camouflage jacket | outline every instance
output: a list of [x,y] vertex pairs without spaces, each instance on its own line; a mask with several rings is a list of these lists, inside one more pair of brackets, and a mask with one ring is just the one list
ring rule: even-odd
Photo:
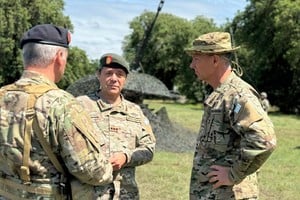
[[[191,199],[206,199],[201,197],[205,196],[207,200],[212,189],[212,184],[208,182],[207,174],[211,165],[218,165],[231,167],[230,178],[235,184],[239,183],[249,175],[257,171],[268,158],[276,145],[276,139],[272,122],[271,121],[262,107],[259,100],[259,94],[248,84],[238,77],[232,72],[228,79],[212,92],[204,102],[204,113],[199,133],[197,140],[192,171],[190,190]],[[232,186],[222,187],[212,192],[215,199],[219,199],[223,189],[229,191],[229,196],[233,196]],[[251,197],[254,194],[245,194]]]
[[[32,85],[36,86],[45,84],[55,88],[43,94],[36,100],[35,109],[38,123],[47,142],[49,143],[52,150],[61,162],[61,165],[70,173],[72,177],[88,184],[97,185],[112,182],[112,166],[98,148],[103,144],[95,136],[96,134],[91,121],[88,115],[72,95],[62,90],[58,89],[56,85],[40,74],[28,71],[24,71],[22,78],[15,83],[18,85]],[[15,91],[1,92],[0,103],[1,114],[0,123],[0,172],[3,177],[15,182],[21,183],[19,171],[22,164],[24,141],[24,132],[25,122],[23,112],[27,107],[28,93],[21,91]],[[61,179],[60,175],[41,146],[35,134],[35,130],[32,130],[31,144],[29,164],[30,171],[31,185],[33,187],[41,185],[46,186],[50,185],[52,187],[61,183]],[[32,198],[36,194],[29,194],[24,196],[24,191],[19,191],[23,198],[28,197]],[[18,194],[17,190],[13,190],[13,194]],[[86,136],[93,139],[93,144]],[[7,187],[6,192],[12,189]]]
[[[124,152],[127,156],[127,162],[123,168],[118,172],[114,172],[117,174],[116,179],[120,180],[120,199],[138,199],[138,188],[135,179],[135,167],[146,163],[152,161],[155,147],[155,139],[148,119],[144,115],[140,107],[137,105],[127,100],[122,97],[122,102],[117,106],[113,107],[100,99],[97,93],[86,96],[81,96],[77,98],[89,112],[95,126],[103,132],[99,137],[99,138],[106,141],[105,145],[101,146],[101,149],[106,152],[107,159],[115,152]],[[96,188],[98,195],[101,199],[111,199],[108,194],[111,190],[115,191],[118,190],[116,185],[111,184],[104,186],[100,186]],[[115,196],[114,200],[119,198]]]

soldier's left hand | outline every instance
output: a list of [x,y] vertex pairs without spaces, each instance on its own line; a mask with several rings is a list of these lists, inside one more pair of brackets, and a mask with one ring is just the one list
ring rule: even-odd
[[126,162],[127,158],[125,154],[121,152],[116,152],[118,153],[114,153],[109,159],[110,163],[112,164],[114,172],[115,171],[120,170],[122,167]]
[[214,183],[213,186],[214,189],[221,187],[219,186],[228,185],[233,185],[233,183],[229,178],[230,167],[226,167],[217,165],[212,165],[210,168],[213,170],[207,174],[208,179],[209,177],[209,182],[212,183]]

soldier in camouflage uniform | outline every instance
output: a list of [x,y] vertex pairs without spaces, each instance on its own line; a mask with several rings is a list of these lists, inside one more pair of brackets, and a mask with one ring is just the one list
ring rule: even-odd
[[[45,199],[50,200],[71,199],[71,192],[69,186],[71,181],[94,185],[106,184],[112,182],[112,166],[101,152],[99,148],[102,143],[95,135],[98,130],[94,130],[90,117],[72,95],[58,88],[55,83],[60,80],[64,72],[67,60],[70,37],[69,30],[49,24],[36,25],[25,33],[21,41],[21,47],[23,51],[24,70],[22,77],[13,84],[0,88],[0,199],[11,199],[15,200],[24,199]],[[92,199],[87,193],[84,199]]]
[[190,200],[210,200],[251,199],[258,199],[258,192],[256,172],[268,158],[273,151],[276,145],[276,139],[272,123],[260,104],[259,95],[252,87],[236,75],[231,67],[231,59],[232,53],[240,47],[233,48],[231,44],[230,34],[225,32],[214,32],[205,34],[194,40],[192,47],[185,50],[193,59],[190,65],[199,79],[204,81],[214,88],[213,92],[204,100],[204,113],[199,134],[197,138],[190,184]]
[[149,121],[144,115],[140,107],[136,104],[125,99],[121,92],[125,84],[126,79],[129,72],[129,64],[120,56],[115,54],[109,53],[103,55],[100,60],[100,66],[97,75],[100,85],[100,89],[92,94],[76,97],[88,111],[93,120],[96,127],[103,130],[103,134],[99,135],[99,139],[105,140],[105,144],[100,148],[105,151],[107,157],[113,165],[114,173],[114,183],[95,187],[98,199],[105,200],[135,200],[139,199],[139,193],[137,184],[135,178],[135,167],[150,162],[153,158],[155,146],[155,139]]
[[269,112],[270,107],[270,103],[267,97],[267,93],[265,92],[261,92],[260,94],[262,106],[265,111],[268,112]]

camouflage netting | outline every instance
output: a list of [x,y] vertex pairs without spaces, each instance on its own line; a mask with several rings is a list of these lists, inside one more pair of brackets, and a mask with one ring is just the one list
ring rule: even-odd
[[[128,75],[125,86],[123,90],[123,93],[128,93],[130,94],[135,93],[146,98],[152,97],[165,98],[171,98],[171,95],[168,89],[165,85],[165,84],[155,77],[147,74],[142,73],[130,72]],[[73,95],[77,96],[93,92],[97,90],[100,86],[98,81],[95,75],[89,75],[87,76],[82,78],[70,85],[67,89],[67,91],[72,91]]]
[[[122,92],[126,99],[138,103],[141,107],[145,115],[149,119],[153,129],[157,141],[156,148],[159,151],[183,152],[192,151],[193,152],[196,138],[196,134],[189,130],[175,123],[171,122],[166,111],[165,107],[154,113],[145,105],[143,103],[144,98],[170,98],[170,94],[167,88],[161,81],[154,77],[146,74],[136,73],[131,73],[129,74],[125,88]],[[82,95],[94,92],[99,88],[99,82],[95,75],[89,75],[77,81],[68,87],[67,91],[76,96]]]

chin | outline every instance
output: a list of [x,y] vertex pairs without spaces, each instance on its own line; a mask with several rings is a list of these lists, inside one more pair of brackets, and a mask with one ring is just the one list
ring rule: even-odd
[[112,94],[118,94],[122,92],[118,89],[111,89],[107,91]]

